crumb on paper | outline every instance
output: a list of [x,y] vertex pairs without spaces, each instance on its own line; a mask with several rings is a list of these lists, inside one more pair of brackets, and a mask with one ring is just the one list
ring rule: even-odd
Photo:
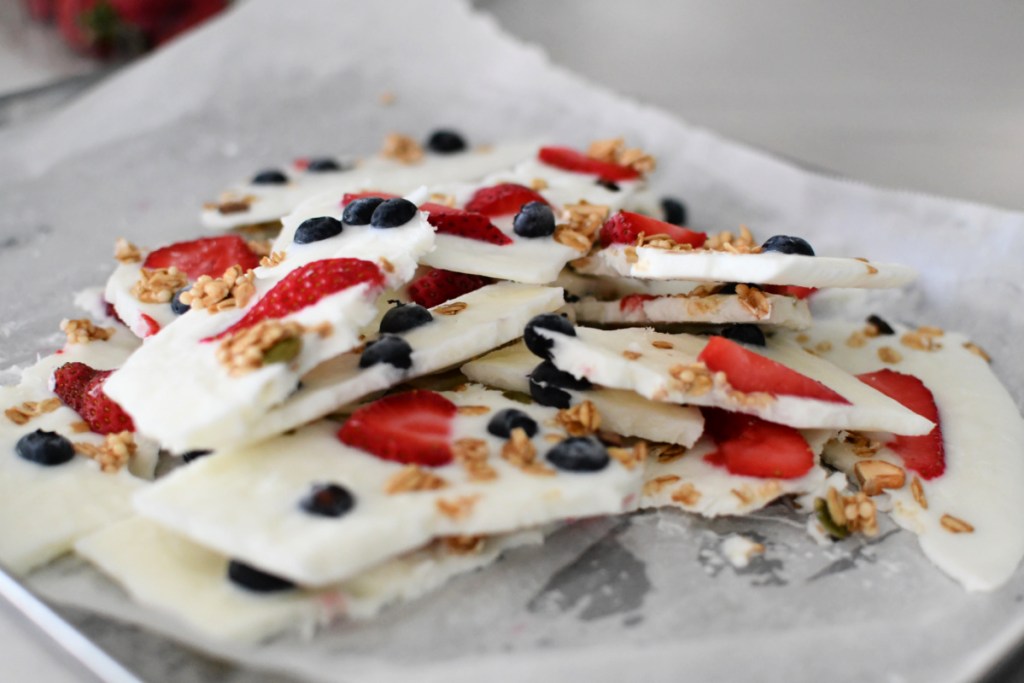
[[739,534],[732,534],[723,541],[720,547],[722,555],[734,568],[741,569],[747,567],[755,556],[764,554],[766,548],[763,544],[753,541]]

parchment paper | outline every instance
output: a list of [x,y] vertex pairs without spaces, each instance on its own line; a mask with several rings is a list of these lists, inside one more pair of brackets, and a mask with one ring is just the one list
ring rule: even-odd
[[[622,135],[660,158],[655,186],[687,200],[695,228],[718,230],[748,224],[761,236],[782,233],[805,235],[821,254],[863,255],[919,267],[923,276],[914,291],[888,301],[881,312],[894,318],[966,331],[995,357],[995,367],[1019,402],[1024,398],[1024,374],[1016,338],[1022,331],[1017,272],[1024,249],[1024,216],[975,205],[881,190],[813,174],[592,86],[550,64],[540,52],[511,39],[461,2],[251,1],[109,81],[49,119],[0,132],[0,277],[5,295],[0,365],[21,364],[54,347],[57,322],[71,313],[70,292],[105,279],[116,236],[151,245],[198,234],[197,207],[228,182],[301,155],[375,151],[385,133],[399,129],[419,137],[441,125],[458,128],[474,143],[542,137],[583,145],[593,138]],[[115,588],[71,562],[59,563],[36,581],[48,594],[160,630],[248,666],[268,667],[310,679],[375,681],[586,680],[827,680],[955,681],[976,677],[1024,633],[1024,571],[995,594],[968,594],[924,560],[910,533],[885,534],[870,543],[855,538],[825,549],[814,545],[794,517],[778,507],[754,519],[704,522],[669,511],[593,522],[563,530],[539,550],[527,550],[368,624],[339,624],[307,642],[291,637],[248,650],[195,641],[173,623],[133,606]],[[724,535],[740,530],[767,544],[767,554],[742,570],[727,564],[719,548]],[[190,662],[167,655],[162,680],[184,680]],[[117,651],[132,651],[144,638],[127,630]],[[390,108],[378,103],[384,91],[397,96]]]

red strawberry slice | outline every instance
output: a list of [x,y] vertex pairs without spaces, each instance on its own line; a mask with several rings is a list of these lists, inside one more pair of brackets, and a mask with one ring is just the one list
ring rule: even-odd
[[694,231],[646,216],[628,211],[619,211],[605,222],[600,231],[600,238],[602,246],[606,247],[614,243],[633,244],[641,233],[648,237],[659,234],[666,235],[678,244],[688,244],[695,248],[700,248],[707,239],[706,233]]
[[642,310],[644,302],[654,300],[657,296],[644,294],[631,294],[622,298],[619,303],[620,312],[625,313],[636,313]]
[[713,372],[725,372],[730,386],[744,393],[764,392],[774,396],[784,395],[845,404],[850,402],[820,382],[799,373],[775,361],[760,355],[724,337],[713,336],[697,358]]
[[428,213],[427,221],[435,228],[438,233],[452,235],[486,242],[500,246],[511,244],[513,240],[491,223],[490,219],[485,215],[444,206],[433,203],[425,203],[419,208]]
[[105,395],[102,390],[103,384],[112,371],[99,371],[79,362],[72,362],[59,367],[54,373],[54,391],[61,401],[79,414],[93,432],[105,434],[134,430],[133,422],[120,406]]
[[767,293],[785,296],[790,296],[800,300],[806,299],[819,290],[819,288],[790,285],[764,285],[760,287]]
[[315,304],[322,298],[363,283],[368,283],[372,290],[379,291],[384,285],[384,273],[372,262],[353,258],[340,258],[315,261],[291,271],[248,311],[242,319],[221,333],[202,341],[212,341],[252,326],[267,319],[280,319]]
[[232,235],[208,238],[204,238],[172,244],[151,252],[142,264],[146,268],[168,268],[173,266],[185,273],[192,281],[203,275],[219,277],[228,269],[238,264],[244,270],[249,270],[259,265],[260,258],[240,236]]
[[490,217],[514,214],[519,212],[523,205],[536,201],[549,204],[538,192],[522,185],[510,183],[504,183],[498,185],[477,190],[465,206],[466,211],[479,213]]
[[426,308],[431,308],[447,301],[485,286],[491,282],[489,278],[439,269],[434,269],[413,280],[408,286],[409,297],[414,302]]
[[342,443],[371,453],[383,459],[407,464],[434,467],[449,464],[453,458],[450,446],[453,421],[457,412],[456,404],[434,391],[415,390],[385,397],[355,411],[337,433]]
[[897,436],[885,445],[903,458],[905,466],[927,480],[942,475],[945,469],[944,443],[938,409],[932,393],[918,377],[887,369],[858,375],[859,379],[884,394],[897,401],[907,408],[935,423],[936,427],[926,435],[918,436]]
[[364,198],[377,197],[384,199],[391,199],[398,198],[398,195],[371,190],[369,191],[365,191],[353,193],[345,193],[342,198],[341,205],[346,206],[353,201]]
[[595,175],[604,180],[611,182],[633,180],[640,177],[640,173],[631,167],[597,160],[570,148],[562,147],[543,147],[539,150],[538,157],[541,162],[567,171]]
[[814,455],[808,444],[799,431],[793,428],[769,422],[756,417],[718,409],[706,408],[702,410],[705,420],[705,428],[716,444],[717,450],[705,456],[707,462],[724,467],[732,474],[764,478],[791,479],[803,476],[814,466]]
[[143,337],[148,337],[153,335],[160,331],[161,325],[152,317],[146,314],[141,314],[141,319],[146,325],[146,331]]

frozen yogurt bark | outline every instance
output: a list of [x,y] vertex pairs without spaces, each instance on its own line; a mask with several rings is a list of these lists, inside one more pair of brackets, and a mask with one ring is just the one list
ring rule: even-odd
[[643,327],[608,331],[565,324],[556,330],[538,326],[534,334],[550,341],[547,352],[555,366],[566,373],[604,387],[631,390],[655,401],[714,407],[750,414],[769,421],[803,429],[859,429],[884,430],[904,434],[927,434],[933,423],[856,379],[852,375],[788,340],[769,338],[764,346],[744,344],[719,336],[709,338],[687,334],[662,334]]
[[970,590],[993,590],[1007,581],[1024,555],[1024,536],[1015,518],[1016,502],[1024,484],[1024,422],[1011,396],[996,378],[982,352],[963,335],[930,327],[911,328],[878,320],[864,324],[820,322],[807,334],[806,343],[822,349],[821,355],[939,423],[928,435],[910,438],[881,434],[852,434],[830,443],[823,454],[826,461],[848,473],[870,495],[887,494],[891,501],[891,516],[899,525],[917,534],[924,553],[941,569]]
[[[622,512],[634,508],[644,467],[631,449],[607,449],[592,436],[568,436],[582,433],[573,419],[555,409],[522,404],[476,385],[441,394],[422,390],[389,395],[356,411],[341,428],[326,420],[250,447],[218,452],[175,471],[135,498],[136,509],[144,516],[207,547],[305,586],[322,586],[341,581],[439,536],[503,533],[563,519]],[[327,487],[332,507],[326,512],[318,508]]]
[[[54,391],[53,371],[70,363],[81,363],[99,371],[117,368],[140,342],[122,327],[101,328],[84,321],[68,321],[64,327],[77,342],[67,344],[60,352],[44,357],[23,372],[18,385],[0,388],[0,403],[5,411],[0,420],[0,519],[4,531],[0,536],[0,563],[15,573],[24,574],[68,551],[77,538],[132,513],[130,496],[145,483],[123,467],[127,458],[129,467],[143,477],[151,477],[156,460],[156,446],[142,438],[123,439],[120,433],[109,436],[92,431],[77,412],[66,405]],[[116,453],[107,450],[124,448]]]
[[[168,614],[204,636],[224,641],[256,642],[287,632],[311,633],[315,628],[341,617],[360,619],[372,618],[387,606],[413,600],[437,588],[458,575],[489,565],[508,549],[542,543],[543,532],[530,530],[497,536],[441,539],[369,569],[342,583],[317,590],[300,588],[283,582],[239,583],[229,578],[230,559],[205,548],[146,519],[134,517],[109,526],[78,541],[75,551],[120,585],[139,603]],[[252,570],[241,579],[256,574]]]

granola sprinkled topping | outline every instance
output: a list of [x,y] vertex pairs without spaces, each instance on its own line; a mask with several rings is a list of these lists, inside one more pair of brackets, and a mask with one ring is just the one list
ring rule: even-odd
[[656,160],[650,155],[637,148],[626,148],[623,138],[597,140],[588,147],[587,156],[605,162],[630,167],[642,174],[652,173],[656,166]]
[[124,264],[136,263],[142,261],[142,254],[140,249],[134,244],[124,238],[118,238],[115,243],[114,254],[115,259]]
[[657,494],[665,487],[681,480],[681,476],[669,474],[658,476],[645,482],[643,486],[643,495],[649,497]]
[[920,480],[916,475],[912,480],[910,488],[914,499],[923,509],[928,509],[928,502]]
[[508,462],[522,471],[528,473],[540,475],[554,475],[555,471],[538,462],[536,449],[523,429],[518,427],[513,429],[508,440],[502,447],[501,457]]
[[901,354],[890,346],[883,346],[878,349],[877,352],[879,359],[886,363],[892,364],[899,363],[902,359],[902,354]]
[[276,251],[262,257],[259,262],[259,265],[266,268],[271,268],[275,267],[284,261],[286,257],[286,252],[282,251]]
[[975,529],[971,524],[961,519],[948,514],[943,514],[940,520],[941,526],[952,533],[973,533]]
[[743,284],[736,285],[736,293],[741,306],[757,319],[763,319],[769,316],[772,310],[772,306],[767,296],[761,289]]
[[903,469],[891,463],[881,460],[862,460],[855,463],[854,468],[854,474],[863,492],[870,496],[875,496],[886,490],[900,489],[905,485],[906,474]]
[[655,340],[650,344],[655,348],[666,350],[674,348],[673,344],[669,342],[661,340]]
[[659,463],[666,463],[674,461],[685,455],[687,449],[683,446],[678,444],[660,444],[650,448],[651,456],[656,459]]
[[447,316],[453,316],[458,314],[469,307],[466,302],[453,302],[448,304],[444,304],[433,309],[434,313]]
[[462,405],[457,407],[457,413],[461,415],[474,416],[483,415],[488,413],[492,410],[490,407],[483,405]]
[[486,441],[474,438],[462,438],[455,441],[452,445],[452,450],[455,461],[461,464],[466,471],[471,481],[489,481],[497,478],[497,471],[488,463],[489,451]]
[[628,470],[633,470],[636,466],[641,465],[647,460],[648,454],[648,447],[646,441],[639,441],[634,444],[632,448],[610,447],[607,450],[609,455],[618,461]]
[[148,269],[140,268],[140,278],[132,287],[131,294],[140,301],[147,303],[167,303],[171,301],[175,292],[185,286],[188,282],[187,275],[173,266],[169,268]]
[[439,498],[436,502],[436,506],[439,512],[449,518],[455,520],[464,520],[471,514],[475,505],[480,498],[480,494],[475,494],[449,499]]
[[108,473],[113,473],[122,469],[136,452],[137,448],[132,433],[127,431],[117,433],[107,434],[103,444],[98,445],[82,442],[73,443],[75,452],[95,460],[99,463],[102,471]]
[[479,535],[463,535],[461,536],[453,536],[443,537],[440,541],[443,545],[444,549],[452,554],[461,555],[477,554],[484,549],[486,542],[486,537]]
[[988,353],[978,345],[969,341],[963,344],[963,348],[964,348],[985,360],[986,362],[991,363],[992,360]]
[[[267,362],[290,362],[301,350],[301,335],[308,330],[298,323],[275,320],[264,320],[250,327],[241,330],[223,339],[217,351],[217,358],[233,376],[242,375],[260,368]],[[288,351],[291,358],[283,357],[284,350]],[[272,355],[271,350],[277,348],[277,355]]]
[[842,528],[851,533],[861,532],[868,536],[874,536],[878,534],[877,509],[875,504],[864,491],[846,497],[833,487],[829,487],[825,501],[829,517],[836,526]]
[[106,341],[114,334],[115,330],[113,327],[99,327],[87,319],[65,319],[60,323],[60,328],[66,335],[68,344],[83,344],[95,341]]
[[240,266],[235,265],[225,271],[221,278],[215,279],[205,275],[200,277],[189,290],[181,294],[180,300],[194,309],[205,309],[211,314],[225,310],[245,307],[255,294],[254,275],[253,271],[243,272]]
[[61,406],[61,402],[59,398],[53,397],[40,401],[27,401],[17,406],[7,408],[4,412],[5,416],[12,422],[18,425],[23,425],[27,423],[35,417],[52,412]]
[[938,340],[945,332],[939,328],[930,326],[921,326],[915,331],[908,332],[901,336],[900,343],[903,345],[916,350],[927,351],[935,351],[942,348],[942,344]]
[[597,233],[609,215],[609,207],[604,205],[591,204],[582,199],[579,203],[565,205],[554,235],[555,240],[565,245],[583,252],[589,251]]
[[382,156],[399,162],[403,164],[413,164],[422,160],[424,153],[422,148],[416,140],[410,137],[397,133],[392,133],[386,136],[381,153]]
[[531,179],[529,186],[530,188],[536,191],[540,191],[548,188],[549,186],[548,182],[545,179],[538,177]]
[[694,363],[686,365],[679,364],[669,368],[669,374],[675,381],[675,388],[681,392],[697,396],[705,394],[713,388],[714,382],[711,373],[703,363]]
[[447,486],[447,482],[442,478],[416,465],[407,465],[388,479],[385,485],[385,493],[391,495],[400,493],[433,490],[438,490]]
[[685,506],[693,506],[697,504],[701,498],[701,494],[691,482],[685,482],[674,490],[671,496],[672,500]]
[[762,251],[760,246],[755,240],[752,234],[747,226],[741,224],[739,234],[735,235],[730,231],[724,231],[710,235],[702,248],[713,251],[720,251],[737,254],[756,254]]
[[642,354],[636,351],[626,349],[622,353],[623,357],[629,360],[636,360],[642,357]]
[[599,412],[590,400],[586,400],[570,408],[559,410],[556,417],[557,422],[569,435],[574,437],[585,436],[595,433],[601,426],[601,417]]

